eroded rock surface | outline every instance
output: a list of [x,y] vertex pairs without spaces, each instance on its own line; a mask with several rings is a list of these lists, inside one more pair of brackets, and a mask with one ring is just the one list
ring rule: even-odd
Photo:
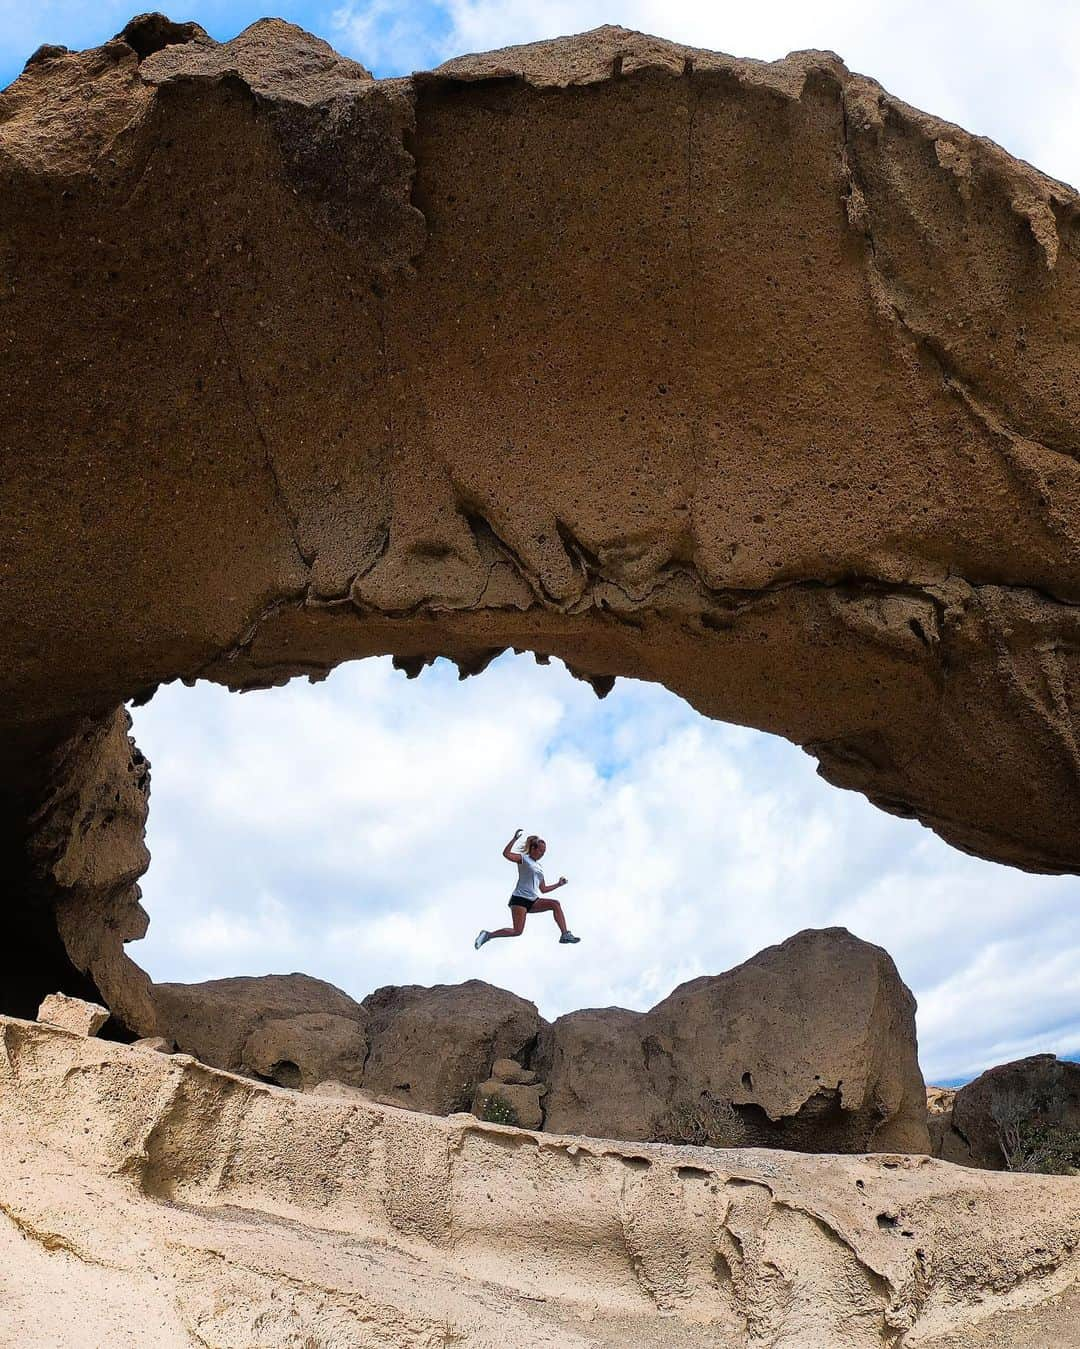
[[[358,1052],[361,1068],[365,1051],[367,1018],[364,1008],[331,983],[301,974],[225,978],[192,984],[166,983],[152,985],[156,1019],[162,1033],[174,1041],[179,1052],[190,1054],[209,1065],[235,1072],[262,1072],[263,1055],[271,1050],[271,1033],[283,1045],[287,1037],[292,1051],[304,1055],[303,1083],[312,1085],[337,1073],[324,1070]],[[339,1021],[346,1021],[355,1028],[355,1038],[344,1036]],[[316,1027],[322,1025],[323,1033],[321,1045]],[[281,1059],[265,1061],[267,1068]],[[295,1033],[284,1029],[296,1023]],[[311,1017],[327,1019],[323,1022],[311,1021]],[[283,1085],[298,1086],[299,1080]]]
[[[292,25],[266,19],[224,45],[192,26],[150,17],[93,52],[43,49],[0,98],[1,445],[0,670],[0,847],[22,858],[41,801],[63,799],[71,739],[176,676],[252,688],[381,651],[413,673],[440,653],[474,673],[508,645],[560,656],[602,690],[620,673],[663,682],[707,715],[765,728],[807,747],[830,780],[925,823],[961,849],[1039,871],[1080,869],[1077,702],[1080,638],[1080,214],[1075,193],[983,140],[900,103],[829,53],[802,52],[768,65],[691,49],[617,28],[451,62],[438,71],[382,82]],[[71,891],[65,941],[81,976],[110,984],[138,915],[88,883],[85,901]],[[147,1009],[133,988],[122,994],[133,1029]],[[135,877],[145,862],[135,841],[118,876]],[[53,929],[25,933],[43,965]]]
[[674,1109],[706,1096],[734,1105],[747,1143],[826,1152],[898,1151],[929,1152],[925,1091],[917,1057],[915,1003],[887,953],[840,928],[804,931],[723,974],[699,978],[683,985],[647,1013],[608,1009],[573,1012],[545,1027],[532,1062],[550,1089],[544,1103],[546,1127],[556,1132],[644,1139],[668,1134],[663,1123]]
[[529,1052],[543,1025],[534,1003],[477,979],[456,985],[385,987],[363,999],[372,1043],[362,1082],[366,1090],[410,1108],[444,1115],[471,1109],[477,1084],[488,1078],[494,1061]]
[[1079,1271],[1080,1179],[978,1173],[920,1157],[816,1157],[751,1149],[729,1152],[572,1139],[494,1127],[466,1117],[437,1119],[366,1102],[288,1092],[173,1058],[2,1017],[0,1034],[0,1340],[32,1349],[82,1343],[187,1346],[194,1342],[285,1349],[303,1336],[331,1344],[430,1349],[452,1342],[490,1349],[509,1343],[563,1349],[631,1349],[660,1343],[673,1349],[791,1349],[875,1349],[986,1342],[998,1349],[1030,1349],[1053,1300],[1075,1292]]

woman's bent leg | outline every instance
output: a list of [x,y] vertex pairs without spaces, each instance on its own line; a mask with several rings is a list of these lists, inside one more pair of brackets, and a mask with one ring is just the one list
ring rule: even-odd
[[548,900],[544,899],[536,902],[533,906],[533,912],[551,911],[561,933],[567,932],[567,926],[560,902],[556,900]]

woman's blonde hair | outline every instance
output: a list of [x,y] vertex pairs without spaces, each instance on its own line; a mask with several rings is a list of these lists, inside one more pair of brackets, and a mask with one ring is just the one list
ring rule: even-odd
[[542,841],[540,836],[536,835],[529,835],[526,840],[525,849],[526,852],[530,852],[533,846],[538,842]]

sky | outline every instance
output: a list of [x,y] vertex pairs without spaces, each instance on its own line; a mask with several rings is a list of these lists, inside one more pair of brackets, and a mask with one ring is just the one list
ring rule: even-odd
[[[508,655],[465,684],[443,661],[410,684],[383,659],[343,666],[326,681],[237,696],[212,686],[168,686],[135,715],[135,735],[154,766],[149,841],[153,860],[143,885],[151,932],[130,951],[160,981],[304,970],[361,997],[380,983],[435,983],[482,977],[532,998],[548,1018],[582,1006],[648,1007],[684,979],[723,970],[804,927],[840,924],[889,950],[919,1002],[920,1056],[928,1082],[960,1081],[993,1064],[1038,1051],[1080,1057],[1080,879],[1032,876],[956,853],[915,822],[897,820],[816,778],[813,760],[783,740],[703,719],[665,689],[622,680],[604,703],[560,667]],[[170,18],[197,21],[222,41],[268,11],[306,27],[384,77],[430,67],[458,54],[616,23],[741,56],[774,59],[800,47],[830,48],[901,98],[992,139],[1051,175],[1080,184],[1080,4],[1075,0],[819,0],[578,0],[424,0],[329,0],[194,0],[171,7]],[[14,77],[41,42],[80,47],[104,42],[141,7],[130,0],[0,0],[0,88]],[[476,930],[506,922],[514,872],[500,853],[516,826],[548,837],[547,873],[570,878],[561,898],[582,945],[560,947],[550,918],[532,918],[522,939],[471,948]]]

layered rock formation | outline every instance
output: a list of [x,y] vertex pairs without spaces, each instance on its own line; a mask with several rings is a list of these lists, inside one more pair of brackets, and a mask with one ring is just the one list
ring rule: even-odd
[[915,1002],[887,953],[837,928],[804,931],[724,974],[699,978],[681,986],[646,1014],[610,1009],[574,1012],[545,1027],[532,1062],[550,1087],[545,1102],[546,1127],[556,1132],[643,1139],[669,1135],[671,1112],[706,1097],[733,1105],[746,1143],[825,1152],[899,1151],[929,1152],[924,1086],[916,1055]]
[[439,653],[473,673],[507,645],[560,656],[602,690],[620,673],[663,682],[708,716],[756,725],[805,745],[828,778],[980,855],[1047,872],[1080,869],[1076,703],[1079,641],[1080,216],[1075,193],[974,136],[903,105],[827,53],[800,53],[773,64],[740,61],[615,29],[460,61],[406,80],[381,81],[291,25],[265,20],[221,46],[196,27],[148,16],[95,52],[42,49],[0,100],[0,389],[0,531],[0,853],[28,906],[10,957],[28,1007],[53,988],[106,998],[131,1032],[153,1033],[145,993],[121,953],[141,922],[131,885],[146,861],[137,837],[103,877],[55,868],[67,801],[105,821],[104,791],[80,787],[87,739],[109,733],[118,703],[180,676],[254,687],[387,651],[411,674]]
[[1054,1300],[1075,1286],[1079,1270],[1080,1180],[963,1171],[925,1158],[822,1158],[751,1149],[729,1152],[584,1141],[483,1125],[472,1117],[432,1118],[369,1103],[286,1092],[170,1057],[0,1017],[0,1341],[30,1349],[79,1344],[294,1346],[299,1342],[425,1349],[456,1342],[489,1349],[509,1343],[563,1349],[802,1347],[845,1349],[992,1343],[996,1349],[1030,1349],[1032,1325],[1046,1326],[1038,1344],[1068,1343]]

